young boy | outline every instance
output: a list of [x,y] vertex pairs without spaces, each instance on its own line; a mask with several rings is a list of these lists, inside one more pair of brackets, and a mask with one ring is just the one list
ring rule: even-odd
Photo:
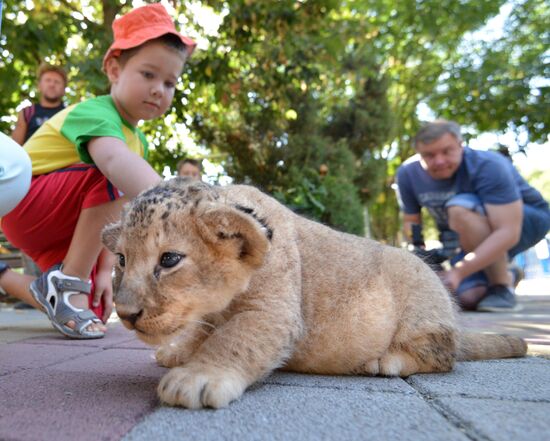
[[[118,219],[123,204],[143,190],[159,182],[162,178],[147,164],[147,142],[136,126],[139,121],[157,118],[166,112],[171,103],[176,85],[186,60],[194,50],[195,42],[177,32],[171,18],[161,4],[151,4],[136,9],[113,22],[114,41],[104,57],[103,66],[111,84],[110,95],[97,97],[69,107],[48,120],[24,146],[32,160],[33,178],[28,194],[18,206],[2,220],[2,227],[8,240],[31,257],[45,273],[36,280],[4,269],[0,274],[0,285],[10,294],[45,310],[55,328],[68,337],[83,339],[103,337],[106,328],[97,315],[105,322],[112,311],[111,272],[115,257],[102,247],[99,235],[104,226]],[[87,309],[89,302],[94,309]],[[88,296],[93,292],[93,301]]]

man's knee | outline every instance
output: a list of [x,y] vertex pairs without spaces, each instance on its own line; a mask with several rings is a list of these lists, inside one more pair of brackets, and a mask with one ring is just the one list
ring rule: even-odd
[[477,226],[484,225],[488,225],[488,222],[483,204],[479,198],[474,194],[462,193],[464,194],[457,194],[447,202],[445,206],[447,211],[449,227],[458,233],[466,232]]
[[462,206],[450,206],[447,210],[449,227],[460,235],[462,233],[469,231],[476,226],[488,224],[488,220],[485,216]]

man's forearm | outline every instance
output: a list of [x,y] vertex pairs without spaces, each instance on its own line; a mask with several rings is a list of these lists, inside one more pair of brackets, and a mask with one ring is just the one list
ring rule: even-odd
[[420,214],[403,214],[403,233],[405,238],[408,243],[414,243],[413,232],[413,225],[421,225],[422,219]]
[[517,241],[515,234],[507,229],[501,229],[493,231],[474,251],[467,254],[462,261],[458,262],[455,266],[462,278],[464,278],[478,271],[483,270],[507,254],[508,250],[514,246]]

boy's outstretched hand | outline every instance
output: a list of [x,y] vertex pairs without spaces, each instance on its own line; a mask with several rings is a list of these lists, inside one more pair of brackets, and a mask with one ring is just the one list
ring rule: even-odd
[[107,250],[105,248],[101,253],[95,279],[95,289],[93,293],[93,299],[92,304],[94,308],[98,307],[103,301],[103,311],[101,319],[105,324],[113,311],[113,299],[112,276],[112,272],[115,256]]

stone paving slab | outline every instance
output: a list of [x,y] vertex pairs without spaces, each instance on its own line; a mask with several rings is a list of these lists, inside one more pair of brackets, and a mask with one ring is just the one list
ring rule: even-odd
[[550,425],[548,421],[550,413],[550,402],[537,402],[483,399],[454,397],[438,399],[437,401],[441,409],[451,421],[459,420],[458,425],[462,426],[468,435],[473,439],[487,439],[499,441],[542,441],[550,439]]
[[[37,311],[18,312],[0,305],[0,441],[131,440],[301,440],[407,440],[534,441],[550,439],[550,360],[536,357],[495,361],[459,363],[453,373],[414,375],[405,380],[396,378],[339,377],[306,375],[278,372],[252,387],[242,398],[225,409],[196,411],[160,406],[156,394],[157,383],[166,370],[156,365],[153,350],[140,342],[117,322],[110,323],[106,339],[87,341],[68,340],[52,330],[46,317]],[[465,327],[491,332],[507,332],[528,338],[530,354],[535,346],[541,348],[542,355],[550,353],[550,303],[549,278],[535,296],[520,296],[524,311],[512,314],[462,314]]]
[[113,441],[118,440],[126,433],[144,416],[154,410],[158,403],[155,392],[158,380],[153,378],[129,376],[109,376],[107,371],[102,375],[78,372],[65,373],[47,369],[39,371],[34,369],[0,377],[0,440],[35,441],[53,440],[58,441]]
[[153,355],[152,355],[154,358],[154,349],[150,346],[141,341],[136,339],[137,338],[133,338],[126,341],[119,342],[111,346],[112,348],[131,349],[142,349],[146,350],[151,351]]
[[70,373],[87,372],[92,376],[96,375],[98,376],[107,375],[111,377],[121,376],[125,377],[146,378],[150,378],[159,380],[164,374],[168,372],[168,369],[158,366],[153,357],[153,352],[148,350],[120,349],[108,349],[75,358],[64,363],[53,366],[49,369],[69,374]]
[[50,336],[52,338],[57,338],[59,334],[55,330],[49,329],[40,330],[38,329],[25,329],[21,330],[15,329],[0,329],[0,344],[7,343],[12,343],[22,341],[28,339],[40,337]]
[[195,440],[210,441],[231,440],[308,441],[331,440],[360,441],[379,440],[426,440],[467,441],[466,436],[417,396],[408,394],[369,392],[358,390],[340,390],[328,388],[264,385],[251,389],[239,400],[226,409],[193,411],[163,407],[147,417],[124,437],[122,441],[144,441],[157,440],[176,441]]
[[454,371],[447,374],[424,374],[411,376],[407,381],[411,386],[429,396],[458,396],[469,397],[532,401],[550,402],[550,360],[539,359],[529,364],[521,361],[482,361],[458,363]]
[[52,328],[44,314],[36,310],[20,310],[22,311],[15,310],[11,307],[3,306],[6,304],[1,304],[0,311],[0,329],[11,329],[15,328],[26,329],[36,329],[36,328],[50,331]]
[[0,345],[0,381],[2,381],[1,376],[7,374],[29,369],[39,369],[50,365],[68,363],[71,359],[92,353],[92,357],[97,356],[97,349],[80,347],[75,347],[68,351],[64,351],[52,345],[34,345],[30,351],[27,346],[16,344]]
[[120,323],[108,325],[108,329],[104,338],[83,340],[74,340],[66,337],[57,332],[53,334],[44,335],[30,339],[26,339],[21,341],[22,344],[47,344],[68,346],[72,347],[76,346],[104,348],[115,347],[121,344],[137,341],[135,335],[131,332],[124,328]]
[[408,394],[416,394],[416,391],[403,380],[399,378],[369,377],[363,376],[335,376],[313,375],[300,374],[285,372],[276,372],[259,383],[262,384],[286,386],[313,387],[340,390],[356,390],[368,392],[388,392]]

